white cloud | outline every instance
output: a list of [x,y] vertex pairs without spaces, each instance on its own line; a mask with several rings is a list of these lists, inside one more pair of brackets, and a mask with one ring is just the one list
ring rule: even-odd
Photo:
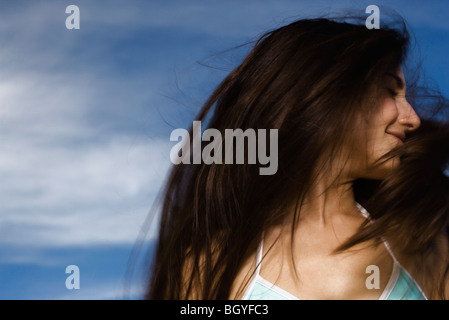
[[[107,67],[100,62],[95,65],[85,65],[79,70],[70,67],[70,56],[66,50],[70,44],[65,41],[46,43],[54,46],[47,52],[32,52],[28,49],[37,46],[45,47],[45,43],[37,43],[47,38],[41,37],[58,18],[43,12],[51,6],[47,3],[39,7],[28,7],[7,18],[0,23],[0,38],[5,39],[0,56],[0,244],[37,247],[69,246],[134,243],[169,167],[170,139],[158,138],[159,133],[155,131],[155,139],[148,135],[149,131],[141,132],[114,128],[121,125],[131,127],[141,119],[120,117],[131,114],[145,103],[150,106],[155,97],[152,90],[142,91],[142,79],[128,79],[110,77],[114,66]],[[145,85],[149,86],[161,80],[157,73],[149,75]],[[18,29],[14,37],[8,37],[8,31]],[[45,24],[42,18],[48,18],[51,24]],[[67,69],[62,68],[64,60],[69,65]],[[31,35],[41,35],[37,39]],[[24,27],[23,21],[29,22]]]
[[0,216],[0,229],[7,228],[1,232],[0,242],[28,245],[44,245],[51,246],[130,242],[134,241],[157,193],[168,167],[169,144],[164,141],[134,141],[120,136],[104,143],[85,147],[55,146],[37,147],[30,143],[15,140],[16,148],[11,146],[0,155],[0,174],[2,181],[0,188],[0,201],[2,205]]
[[0,171],[0,230],[0,242],[27,245],[44,245],[51,246],[130,242],[134,241],[168,168],[170,143],[169,139],[154,139],[134,134],[104,132],[86,121],[89,106],[96,103],[96,98],[86,90],[84,95],[73,95],[72,91],[79,90],[80,85],[68,86],[63,81],[58,84],[44,79],[53,78],[50,73],[41,76],[41,82],[38,76],[27,75],[16,82],[0,83],[0,100],[2,104],[0,111],[1,134]]

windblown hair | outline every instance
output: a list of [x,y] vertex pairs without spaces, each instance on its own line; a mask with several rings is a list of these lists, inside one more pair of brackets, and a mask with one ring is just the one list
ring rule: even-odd
[[[358,200],[370,212],[371,220],[364,223],[356,234],[345,243],[339,247],[337,251],[344,251],[359,243],[373,239],[380,243],[383,238],[396,239],[395,249],[405,254],[419,257],[418,261],[423,261],[431,254],[441,255],[442,260],[447,254],[438,251],[436,244],[439,236],[443,234],[449,238],[449,177],[443,172],[449,169],[449,124],[430,120],[422,120],[421,126],[415,131],[411,133],[402,148],[390,152],[401,157],[400,164],[386,180],[371,182],[371,188],[375,185],[375,192],[369,193],[367,188],[354,186],[355,191],[359,191]],[[447,265],[440,278],[433,281],[440,286],[435,286],[430,296],[444,298],[447,278],[449,273],[449,265]],[[436,273],[426,269],[424,265],[417,266],[431,277]],[[363,185],[369,185],[361,178],[356,184]]]
[[[229,299],[231,286],[246,257],[255,251],[264,230],[273,225],[282,222],[292,205],[296,207],[295,219],[298,219],[303,199],[318,175],[329,168],[344,146],[351,142],[349,134],[375,113],[384,95],[386,74],[394,72],[405,60],[409,43],[409,35],[403,22],[399,28],[383,27],[377,30],[369,30],[363,25],[325,19],[303,19],[264,34],[257,42],[244,61],[223,80],[203,106],[195,120],[204,121],[209,118],[208,127],[218,129],[223,135],[225,128],[279,129],[278,170],[275,175],[259,175],[258,166],[251,164],[182,164],[173,166],[164,190],[158,243],[153,261],[147,299]],[[357,244],[373,239],[394,235],[402,239],[403,249],[423,254],[431,248],[437,234],[448,225],[448,180],[443,171],[449,157],[448,125],[422,119],[422,128],[407,139],[404,147],[391,153],[401,155],[402,161],[397,171],[392,177],[382,181],[357,180],[354,184],[356,198],[370,210],[375,223],[363,225],[358,233],[338,249],[346,250]]]

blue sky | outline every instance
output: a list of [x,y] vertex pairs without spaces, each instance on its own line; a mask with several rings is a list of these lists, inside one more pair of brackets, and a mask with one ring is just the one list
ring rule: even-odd
[[[0,299],[121,299],[125,296],[141,298],[143,269],[138,262],[129,290],[125,293],[125,282],[130,255],[140,230],[151,223],[150,209],[170,165],[169,154],[172,143],[168,137],[173,128],[186,128],[213,88],[239,60],[249,47],[219,55],[217,53],[256,38],[265,31],[288,22],[295,17],[312,17],[345,9],[358,10],[361,14],[370,3],[381,6],[386,3],[406,18],[418,39],[427,77],[437,83],[444,94],[449,95],[449,4],[448,0],[416,1],[315,1],[272,0],[256,1],[218,0],[170,1],[86,1],[12,1],[0,0]],[[80,267],[80,290],[68,290],[65,286],[65,267],[72,264]],[[66,8],[71,3],[80,8],[80,30],[65,29]],[[147,246],[156,235],[153,222],[147,237]],[[203,67],[199,61],[217,68]]]

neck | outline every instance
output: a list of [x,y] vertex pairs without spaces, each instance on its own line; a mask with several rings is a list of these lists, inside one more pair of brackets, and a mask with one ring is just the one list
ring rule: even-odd
[[331,222],[336,218],[353,217],[355,216],[359,218],[360,214],[357,209],[353,189],[353,182],[349,179],[340,179],[337,181],[331,181],[324,179],[320,179],[311,187],[305,196],[303,204],[300,210],[300,220],[304,221],[305,220],[312,221],[322,226],[326,226],[333,223]]

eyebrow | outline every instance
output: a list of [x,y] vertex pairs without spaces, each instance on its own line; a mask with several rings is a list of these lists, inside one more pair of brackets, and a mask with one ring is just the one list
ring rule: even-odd
[[391,76],[392,78],[396,80],[397,85],[400,89],[404,89],[405,85],[401,78],[395,74],[391,73],[386,73],[387,76]]

